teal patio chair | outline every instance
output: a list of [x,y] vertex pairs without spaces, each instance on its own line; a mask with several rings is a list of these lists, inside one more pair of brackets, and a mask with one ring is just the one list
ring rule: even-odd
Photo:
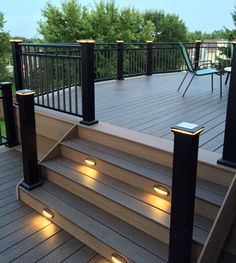
[[[220,97],[222,97],[222,70],[219,70],[215,68],[213,68],[213,64],[211,60],[197,61],[196,61],[193,63],[191,63],[188,52],[184,44],[183,43],[179,43],[182,53],[184,59],[188,70],[179,86],[178,91],[179,91],[185,80],[188,74],[190,73],[193,75],[192,76],[182,96],[184,97],[193,80],[194,77],[197,76],[202,76],[211,75],[211,88],[213,92],[213,75],[215,74],[220,76]],[[197,62],[199,66],[195,69],[195,65]],[[206,68],[202,68],[210,65],[211,67]]]
[[[232,67],[230,66],[226,67],[225,66],[224,70],[227,74],[225,82],[225,84],[227,84],[229,77],[230,76]],[[230,64],[232,64],[233,50],[233,45],[231,42],[230,47],[231,55]]]
[[227,84],[229,77],[231,73],[231,66],[227,67],[225,67],[224,70],[227,74],[225,82],[225,84]]

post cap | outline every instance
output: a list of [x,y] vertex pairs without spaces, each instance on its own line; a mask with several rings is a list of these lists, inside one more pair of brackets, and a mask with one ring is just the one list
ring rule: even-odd
[[116,43],[124,43],[124,40],[116,40]]
[[153,43],[153,40],[146,40],[145,43],[148,44]]
[[22,43],[24,41],[20,39],[10,39],[10,42],[13,43]]
[[81,39],[83,40],[78,40],[75,42],[82,44],[87,44],[85,43],[89,44],[93,44],[97,41],[90,39]]
[[200,125],[195,124],[191,123],[183,122],[171,128],[171,131],[175,133],[180,133],[193,136],[198,134],[202,132],[204,129],[204,127]]
[[11,85],[12,85],[12,82],[0,82],[0,86]]
[[21,95],[19,96],[24,95],[22,96],[30,95],[34,95],[36,92],[32,90],[26,89],[22,90],[20,90],[16,91],[16,95]]
[[199,40],[195,40],[195,43],[201,43],[203,41],[201,40],[197,39]]

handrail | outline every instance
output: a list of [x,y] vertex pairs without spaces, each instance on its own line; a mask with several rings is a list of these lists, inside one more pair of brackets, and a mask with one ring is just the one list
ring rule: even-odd
[[81,46],[81,44],[67,43],[19,43],[19,46],[25,46],[40,47],[40,46],[45,47],[75,47],[77,48]]

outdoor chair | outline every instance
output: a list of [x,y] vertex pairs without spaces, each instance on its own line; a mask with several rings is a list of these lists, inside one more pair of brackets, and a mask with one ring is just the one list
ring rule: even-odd
[[[215,74],[220,76],[220,97],[222,97],[222,74],[223,74],[222,70],[219,70],[213,67],[214,65],[211,60],[194,61],[196,62],[192,63],[189,57],[188,51],[183,43],[179,43],[182,53],[184,59],[188,70],[179,86],[178,91],[179,91],[185,80],[188,74],[190,73],[193,75],[192,76],[182,96],[184,97],[184,96],[191,84],[195,76],[202,76],[211,75],[211,89],[213,92],[213,75]],[[198,67],[195,66],[197,62],[198,66]]]
[[224,70],[227,74],[225,82],[225,84],[227,84],[229,77],[231,73],[231,66],[229,67],[225,67]]
[[[229,77],[231,73],[231,68],[232,70],[231,66],[226,67],[224,68],[224,72],[228,73],[227,74],[225,82],[225,84],[227,84]],[[230,64],[232,64],[233,50],[233,46],[232,42],[230,46],[231,48],[231,55]]]

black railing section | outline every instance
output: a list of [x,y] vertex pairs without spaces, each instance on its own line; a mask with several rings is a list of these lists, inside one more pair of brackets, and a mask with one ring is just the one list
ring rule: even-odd
[[[52,109],[77,115],[82,117],[81,86],[81,76],[80,72],[81,68],[81,62],[80,45],[76,44],[25,44],[21,43],[19,53],[21,62],[22,82],[24,89],[32,89],[36,91],[35,100],[35,104]],[[20,90],[17,86],[16,90]]]
[[[121,80],[127,77],[152,74],[183,71],[187,69],[178,43],[171,42],[167,43],[154,43],[150,40],[145,43],[125,43],[121,39],[113,43],[94,44],[94,41],[79,41],[75,44],[68,43],[62,44],[36,44],[22,43],[18,40],[12,43],[14,67],[16,90],[23,89],[32,89],[36,91],[35,100],[35,104],[44,107],[78,116],[84,118],[84,115],[91,111],[87,120],[93,116],[94,118],[91,122],[95,121],[94,87],[94,81],[102,81],[112,79],[116,79]],[[196,41],[196,43],[185,43],[188,50],[191,61],[197,65],[197,60],[212,60],[212,62],[218,64],[218,67],[223,67],[229,64],[230,60],[228,59],[230,46],[228,42],[223,42],[215,43]],[[86,57],[86,50],[81,48],[84,45],[92,45],[89,61]],[[91,96],[87,93],[89,89]],[[82,71],[87,73],[84,73],[82,78]],[[90,75],[86,76],[88,71]],[[88,70],[84,68],[88,66]]]
[[0,85],[0,103],[1,103],[0,107],[1,107],[0,111],[1,115],[0,116],[0,146],[2,145],[6,145],[10,147],[12,147],[18,144],[17,136],[15,119],[13,102],[12,93],[12,83],[10,82],[1,82]]

